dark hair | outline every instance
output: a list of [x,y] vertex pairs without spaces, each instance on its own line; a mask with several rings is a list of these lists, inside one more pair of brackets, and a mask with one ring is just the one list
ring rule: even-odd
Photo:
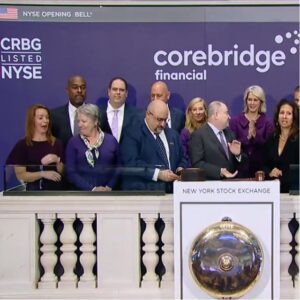
[[298,120],[299,116],[298,109],[295,103],[290,101],[286,99],[281,99],[277,105],[276,108],[273,121],[274,123],[275,132],[274,132],[276,136],[279,136],[281,132],[281,129],[278,120],[280,110],[283,105],[289,105],[291,108],[292,106],[292,114],[293,118],[292,125],[291,127],[289,136],[293,139],[297,137],[299,134],[299,129]]
[[298,84],[294,89],[294,92],[298,92],[300,88]]
[[111,87],[114,81],[116,80],[120,80],[124,82],[126,92],[128,89],[128,84],[126,80],[124,78],[117,76],[118,77],[113,77],[110,81],[108,85],[108,88],[111,89]]

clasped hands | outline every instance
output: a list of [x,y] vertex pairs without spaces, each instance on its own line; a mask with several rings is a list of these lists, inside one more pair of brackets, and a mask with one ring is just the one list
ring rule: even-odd
[[[180,176],[172,172],[174,171],[168,169],[166,170],[160,170],[158,174],[158,179],[165,182],[172,182],[176,180],[180,180]],[[181,167],[179,167],[176,169],[176,173],[180,172],[180,171],[184,169]]]
[[[46,154],[41,160],[41,164],[44,165],[56,164],[58,168],[59,168],[62,163],[60,157],[55,154]],[[50,180],[57,182],[61,181],[61,174],[58,172],[53,170],[50,170],[46,171],[42,171],[41,173],[41,177]]]

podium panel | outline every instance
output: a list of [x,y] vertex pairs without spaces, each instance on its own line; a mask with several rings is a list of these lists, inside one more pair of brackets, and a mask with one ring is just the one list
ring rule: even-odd
[[[206,282],[211,283],[211,290],[207,290],[205,285],[199,284],[191,267],[195,254],[192,256],[192,248],[199,234],[226,218],[240,225],[251,232],[260,246],[262,251],[261,266],[255,281],[247,291],[237,298],[244,299],[280,299],[280,196],[279,181],[206,181],[202,182],[175,182],[174,187],[174,249],[175,283],[175,299],[194,299],[235,298],[230,296],[231,290],[242,290],[243,281],[240,275],[241,273],[248,274],[249,265],[243,266],[244,257],[242,251],[238,250],[240,246],[232,247],[236,256],[226,253],[222,253],[222,247],[217,248],[224,238],[219,234],[217,243],[206,243],[211,247],[196,254],[200,261],[199,267],[200,278],[205,277]],[[222,268],[221,264],[207,265],[207,261],[217,262],[223,258],[232,257],[232,265]],[[208,231],[205,238],[212,237],[213,233]],[[224,239],[231,239],[230,235],[226,231]],[[234,234],[233,237],[245,235],[243,234]],[[217,259],[209,256],[217,254]],[[217,282],[216,276],[222,278]],[[238,278],[234,271],[239,272]]]

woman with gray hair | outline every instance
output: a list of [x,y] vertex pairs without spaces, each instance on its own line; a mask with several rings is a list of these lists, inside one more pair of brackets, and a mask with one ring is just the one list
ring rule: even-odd
[[102,191],[111,191],[117,182],[118,176],[117,168],[120,164],[119,146],[117,141],[112,135],[102,132],[99,125],[99,110],[97,106],[93,104],[86,104],[79,107],[76,112],[77,123],[79,130],[79,134],[71,138],[68,143],[66,150],[66,173],[69,181],[79,190]]
[[249,87],[245,90],[243,99],[244,103],[244,108],[242,113],[230,120],[230,129],[235,133],[236,137],[241,143],[243,152],[248,155],[248,163],[240,166],[239,171],[240,176],[248,178],[254,177],[256,171],[261,170],[262,164],[263,145],[272,133],[273,129],[272,121],[267,118],[265,114],[266,112],[266,99],[264,90],[259,85],[254,85]]

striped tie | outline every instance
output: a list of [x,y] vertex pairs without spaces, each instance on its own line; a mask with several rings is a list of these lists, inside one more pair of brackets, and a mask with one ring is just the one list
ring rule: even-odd
[[165,147],[160,137],[159,138],[159,134],[155,134],[156,136],[156,140],[159,147],[160,153],[163,159],[165,167],[168,169],[169,169],[169,163]]
[[229,156],[228,147],[223,136],[223,131],[219,131],[220,140],[223,148],[226,154],[227,158],[228,160],[229,158]]

